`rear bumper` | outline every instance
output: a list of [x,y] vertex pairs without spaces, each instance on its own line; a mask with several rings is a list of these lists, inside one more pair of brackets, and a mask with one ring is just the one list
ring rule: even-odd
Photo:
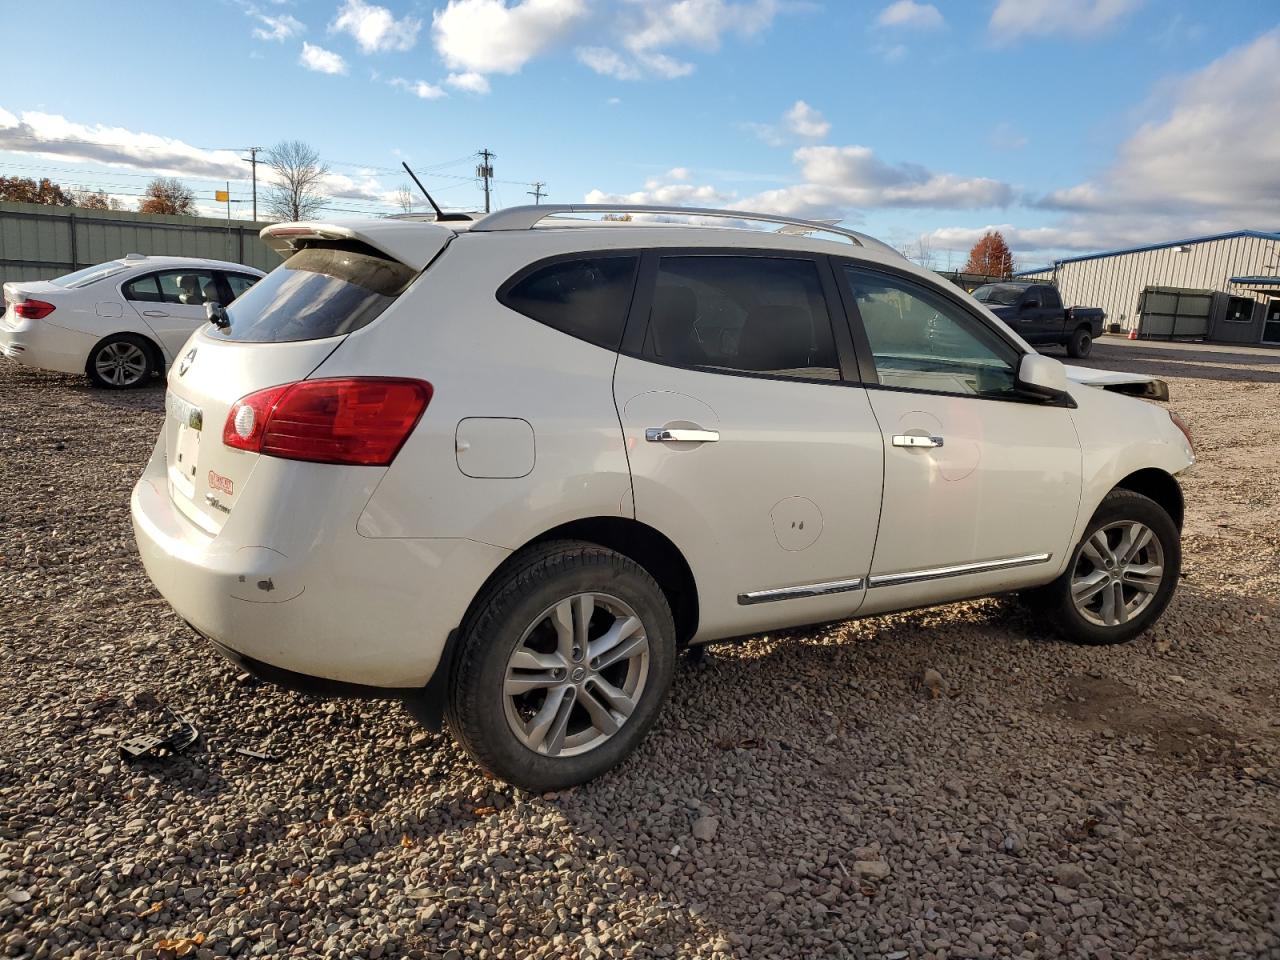
[[[331,693],[380,690],[388,697],[426,686],[441,662],[449,634],[459,623],[477,589],[510,551],[464,539],[365,539],[355,531],[354,517],[344,518],[328,511],[309,512],[282,502],[271,531],[240,529],[232,516],[216,537],[203,532],[178,511],[168,493],[163,448],[159,444],[132,494],[131,509],[138,550],[152,582],[179,615],[204,636],[252,670],[287,686],[329,687]],[[272,469],[318,468],[276,461]],[[278,537],[278,548],[262,542],[263,537]],[[291,675],[311,682],[288,682]]]
[[7,320],[0,320],[0,354],[9,359],[35,368],[66,373],[84,373],[89,354],[96,341],[94,336],[55,325],[47,321],[19,320],[15,326],[10,326]]

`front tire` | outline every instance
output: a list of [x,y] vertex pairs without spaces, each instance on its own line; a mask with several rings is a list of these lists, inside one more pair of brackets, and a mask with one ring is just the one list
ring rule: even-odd
[[675,631],[669,603],[653,578],[630,558],[594,544],[558,540],[532,549],[485,589],[464,621],[451,675],[446,715],[451,732],[468,754],[489,773],[520,788],[537,792],[562,789],[593,779],[619,763],[639,744],[659,715],[674,673]]
[[141,386],[149,382],[155,370],[154,354],[150,344],[141,337],[131,334],[119,334],[106,338],[94,347],[86,363],[86,373],[93,385],[105,389],[129,389]]
[[1067,351],[1070,357],[1081,359],[1088,357],[1092,349],[1093,339],[1091,331],[1082,327],[1076,329],[1071,336],[1067,344]]
[[1107,495],[1094,514],[1064,573],[1051,584],[1028,593],[1025,598],[1068,640],[1089,645],[1119,644],[1135,638],[1159,618],[1170,601],[1181,571],[1180,533],[1167,512],[1151,499],[1130,490],[1117,489]]

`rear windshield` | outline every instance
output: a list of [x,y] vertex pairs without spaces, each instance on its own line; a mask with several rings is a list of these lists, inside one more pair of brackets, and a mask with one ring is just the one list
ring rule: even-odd
[[128,269],[128,265],[117,261],[112,261],[79,270],[51,280],[51,284],[70,289],[83,287]]
[[1017,303],[1027,288],[1021,285],[988,284],[978,287],[973,293],[974,298],[980,302],[1001,305],[1013,305]]
[[372,323],[408,286],[417,274],[410,268],[362,244],[334,242],[314,245],[298,252],[239,297],[227,309],[231,326],[215,331],[226,339],[245,342],[292,342],[344,335]]

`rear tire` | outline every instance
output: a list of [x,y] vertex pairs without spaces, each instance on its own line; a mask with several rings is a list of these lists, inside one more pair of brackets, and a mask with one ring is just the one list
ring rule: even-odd
[[1064,573],[1049,585],[1021,594],[1021,599],[1069,641],[1091,645],[1107,645],[1127,642],[1143,632],[1161,615],[1171,599],[1180,574],[1180,533],[1167,512],[1154,501],[1131,490],[1115,489],[1105,497],[1092,518]]
[[659,586],[643,568],[622,554],[590,543],[557,540],[531,549],[478,595],[460,631],[446,706],[448,727],[463,748],[486,771],[515,786],[537,792],[567,788],[592,779],[618,764],[639,744],[658,717],[674,674],[675,630],[671,611]]
[[1091,352],[1093,341],[1091,330],[1081,326],[1073,332],[1067,344],[1067,352],[1071,358],[1086,358]]
[[86,363],[86,373],[93,386],[105,389],[132,389],[149,383],[156,369],[155,354],[151,343],[142,337],[132,334],[117,334],[104,339],[93,348]]

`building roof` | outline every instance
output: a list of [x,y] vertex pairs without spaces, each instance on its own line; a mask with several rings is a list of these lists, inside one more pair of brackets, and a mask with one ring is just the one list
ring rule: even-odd
[[1280,286],[1280,277],[1252,276],[1242,276],[1229,278],[1229,283],[1251,286]]
[[1048,266],[1018,272],[1014,276],[1023,276],[1052,271],[1054,267],[1061,264],[1120,255],[1242,237],[1252,237],[1270,240],[1280,241],[1280,232],[1275,232],[1252,230],[1239,230],[1229,232],[1175,240],[1153,244],[1122,248],[1058,259]]

